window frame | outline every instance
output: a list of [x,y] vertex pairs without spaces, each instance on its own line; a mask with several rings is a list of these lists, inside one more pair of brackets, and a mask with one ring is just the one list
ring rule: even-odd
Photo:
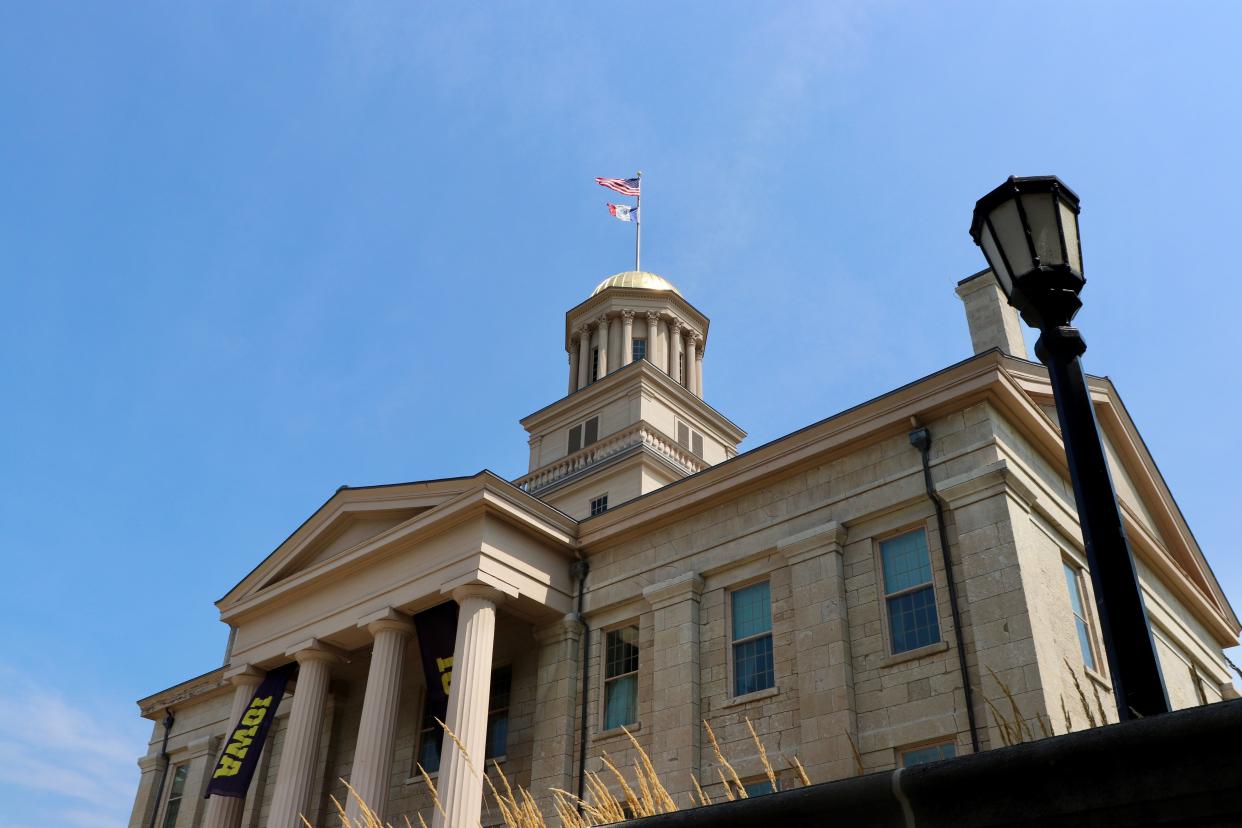
[[[726,633],[728,640],[728,674],[730,703],[778,692],[779,685],[776,677],[775,621],[772,605],[772,573],[768,572],[726,587]],[[769,686],[741,694],[737,694],[737,680],[736,649],[738,645],[744,644],[766,637],[771,638],[772,670],[772,682]],[[766,584],[768,588],[768,627],[766,631],[737,639],[733,638],[734,622],[734,597],[736,593],[754,587],[760,584]]]
[[[1091,608],[1092,600],[1087,588],[1088,575],[1087,568],[1071,557],[1062,554],[1062,576],[1068,571],[1073,572],[1080,605],[1083,611],[1081,619],[1074,611],[1073,603],[1070,599],[1067,582],[1067,596],[1073,628],[1074,639],[1078,641],[1080,662],[1085,669],[1099,675],[1103,674],[1100,648]],[[1082,640],[1079,635],[1077,625],[1080,620],[1083,625],[1092,662],[1088,664],[1082,652]]]
[[[187,761],[171,765],[169,769],[172,773],[168,789],[161,804],[161,814],[158,824],[163,828],[175,828],[181,805],[185,798],[185,787],[188,781],[190,762]],[[177,778],[180,774],[181,784],[181,789],[177,790]],[[169,821],[170,815],[172,819],[171,825]]]
[[[599,412],[573,423],[567,428],[566,457],[571,456],[599,441]],[[595,435],[593,439],[588,440],[588,426],[593,420]],[[578,430],[578,447],[574,448],[574,430]]]
[[609,493],[606,492],[590,500],[590,516],[593,517],[605,513],[609,507],[608,501]]
[[[877,593],[884,622],[882,626],[886,657],[892,659],[916,658],[928,651],[942,648],[946,643],[939,591],[936,585],[937,569],[930,543],[930,534],[926,521],[924,521],[873,537]],[[897,651],[893,638],[892,617],[890,610],[890,600],[922,591],[930,588],[937,627],[935,641]],[[889,593],[886,590],[883,544],[917,532],[922,532],[930,579],[924,582]]]
[[[686,420],[680,417],[675,417],[675,421],[673,439],[676,444],[699,459],[703,458],[704,434]],[[681,436],[682,426],[686,431],[686,441],[682,443]]]
[[[606,727],[608,707],[607,702],[607,683],[631,676],[635,676],[634,704],[634,721],[623,725],[628,730],[633,732],[641,727],[641,719],[639,685],[643,663],[642,652],[642,626],[637,617],[601,628],[599,670],[600,675],[599,714],[596,730],[598,735],[610,735],[620,731],[620,726],[610,728]],[[635,645],[638,651],[637,665],[634,671],[608,677],[607,649],[608,635],[627,628],[636,629],[636,638]]]
[[[647,358],[648,351],[647,344],[647,339],[636,337],[631,340],[631,361],[636,362]],[[641,349],[641,354],[635,353]]]
[[[958,758],[956,737],[947,737],[931,741],[903,746],[896,748],[897,758],[897,766],[901,768],[912,767],[933,762]],[[907,764],[906,758],[907,754],[939,747],[942,751],[946,747],[952,750],[953,756],[943,756],[923,762],[918,762],[913,765]]]
[[[437,752],[437,767],[433,770],[422,765],[427,776],[433,779],[437,778],[442,760],[444,730],[431,721],[428,710],[429,696],[424,687],[422,695],[416,738],[409,776],[411,780],[421,778],[418,769],[428,734],[439,734],[439,742]],[[489,678],[491,683],[495,681],[496,674],[505,669],[510,670],[510,692],[509,704],[502,707],[493,708],[490,683],[487,719],[487,730],[485,730],[485,752],[493,715],[499,712],[509,713],[512,708],[512,665],[507,663],[493,665]],[[507,735],[506,738],[506,752],[495,756],[485,755],[485,761],[493,761],[504,762],[507,758]]]

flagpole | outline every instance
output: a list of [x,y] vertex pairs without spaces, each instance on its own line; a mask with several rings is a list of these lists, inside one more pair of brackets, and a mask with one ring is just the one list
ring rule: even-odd
[[636,176],[639,182],[638,193],[635,209],[636,215],[636,237],[635,268],[636,271],[641,271],[641,215],[641,184],[642,172],[638,171]]

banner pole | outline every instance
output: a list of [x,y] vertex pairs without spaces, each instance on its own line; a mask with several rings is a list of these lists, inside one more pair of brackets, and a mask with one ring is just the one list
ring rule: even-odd
[[641,271],[641,222],[642,218],[641,207],[641,182],[642,174],[641,170],[637,172],[637,177],[639,184],[638,188],[639,192],[637,199],[635,208],[636,216],[636,237],[635,268],[636,271]]

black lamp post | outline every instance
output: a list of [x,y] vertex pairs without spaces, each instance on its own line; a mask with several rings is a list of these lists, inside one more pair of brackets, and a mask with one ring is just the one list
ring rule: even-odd
[[1070,324],[1081,306],[1079,294],[1085,284],[1078,227],[1079,198],[1055,176],[1011,178],[977,202],[970,230],[1010,302],[1029,325],[1041,331],[1034,351],[1049,371],[1069,466],[1115,699],[1121,721],[1170,710],[1134,564],[1121,517],[1080,358],[1087,348],[1079,331]]

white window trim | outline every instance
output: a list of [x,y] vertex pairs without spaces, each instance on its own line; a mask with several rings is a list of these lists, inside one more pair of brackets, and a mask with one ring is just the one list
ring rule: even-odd
[[[940,571],[932,551],[928,522],[925,520],[916,524],[910,524],[900,529],[873,536],[873,555],[876,577],[875,582],[880,608],[885,658],[882,666],[888,666],[932,654],[943,652],[948,649],[940,592],[936,584],[937,576]],[[933,604],[936,608],[938,632],[937,640],[921,647],[896,652],[892,641],[891,620],[889,613],[889,599],[927,588],[932,588]],[[930,581],[889,594],[885,592],[884,564],[881,548],[882,543],[918,531],[923,531],[930,573]]]
[[607,676],[607,637],[609,633],[628,627],[635,627],[638,631],[639,666],[633,674],[637,676],[635,698],[635,712],[637,719],[634,723],[624,725],[625,729],[633,733],[641,728],[641,697],[639,692],[644,661],[642,641],[642,626],[639,618],[633,618],[612,624],[600,629],[598,678],[600,690],[598,700],[598,716],[595,729],[595,738],[604,738],[623,734],[622,727],[604,729],[607,708],[606,687],[609,680]]
[[[725,634],[727,650],[727,663],[728,699],[722,706],[727,707],[766,698],[775,695],[779,692],[780,684],[776,669],[776,654],[775,619],[771,607],[772,599],[771,571],[725,587]],[[734,657],[735,645],[760,638],[765,635],[772,637],[773,667],[773,686],[745,694],[735,696],[735,661]],[[733,640],[733,596],[736,592],[766,581],[769,586],[769,600],[770,624],[768,632],[758,634],[741,639]]]

